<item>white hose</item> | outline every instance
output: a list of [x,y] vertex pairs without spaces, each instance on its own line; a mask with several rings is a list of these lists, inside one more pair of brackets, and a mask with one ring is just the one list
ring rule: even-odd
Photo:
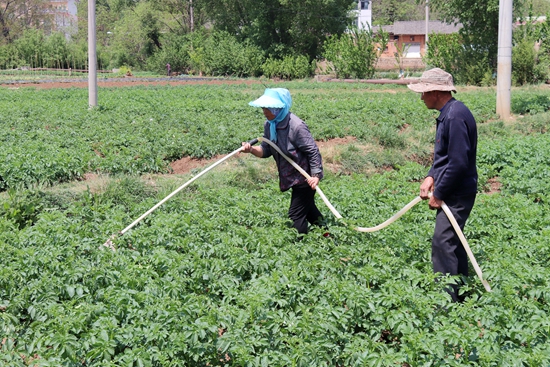
[[112,241],[117,235],[122,235],[139,223],[142,220],[151,213],[180,191],[189,185],[197,179],[215,167],[234,155],[242,151],[242,146],[240,148],[234,151],[223,158],[219,160],[202,171],[170,194],[146,212],[125,228],[117,234],[111,236],[111,237],[102,245],[109,248],[114,251],[116,251]]
[[[442,208],[448,218],[459,238],[474,268],[477,275],[485,288],[487,292],[491,292],[491,288],[487,281],[483,279],[483,274],[457,222],[452,213],[446,204],[442,201]],[[374,227],[367,228],[365,227],[355,227],[354,229],[361,232],[373,232],[378,231],[390,225],[398,219],[415,205],[422,201],[422,199],[419,195],[386,221]],[[273,148],[307,179],[311,176],[282,152],[274,143],[267,139],[263,138],[258,138],[259,141],[265,142]],[[327,206],[337,219],[343,218],[340,214],[328,200],[317,185],[316,190],[319,194]]]
[[[103,245],[116,252],[116,249],[112,241],[117,235],[122,235],[132,228],[147,216],[184,188],[209,171],[237,153],[241,152],[244,149],[241,147],[234,151],[205,169],[170,194],[117,234],[112,235]],[[483,278],[482,273],[472,252],[455,218],[446,204],[442,201],[442,208],[450,221],[466,251],[470,260],[471,261],[478,276],[487,291],[491,292],[490,286]],[[381,224],[374,227],[367,228],[363,227],[355,227],[354,229],[361,232],[373,232],[378,231],[390,225],[398,219],[410,209],[422,200],[419,196],[409,203],[394,215]],[[308,180],[312,177],[309,174],[283,153],[274,143],[267,139],[262,138],[258,138],[258,141],[266,142],[273,148]],[[328,200],[318,185],[315,189],[329,209],[337,219],[343,219],[340,214]]]
[[487,292],[491,292],[491,288],[487,281],[483,279],[483,275],[481,270],[464,236],[462,231],[459,226],[454,216],[444,201],[441,206],[448,218],[459,238],[473,266],[475,271]]

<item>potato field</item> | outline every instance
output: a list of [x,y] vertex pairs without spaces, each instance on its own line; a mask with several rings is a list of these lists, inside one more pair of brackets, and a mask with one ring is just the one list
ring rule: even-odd
[[[550,358],[550,90],[547,86],[512,89],[512,120],[502,122],[495,113],[496,89],[458,86],[457,97],[471,109],[479,126],[478,156],[479,192],[464,234],[493,292],[487,293],[472,268],[463,290],[466,301],[455,305],[431,270],[431,241],[436,214],[423,201],[390,226],[372,234],[354,231],[353,226],[372,227],[386,220],[415,197],[431,163],[437,111],[427,110],[419,96],[401,85],[375,85],[363,83],[297,81],[266,83],[270,87],[288,87],[293,97],[292,111],[306,122],[321,147],[326,174],[319,186],[345,219],[337,220],[317,196],[317,204],[327,220],[331,238],[315,227],[300,242],[287,216],[290,193],[280,193],[274,160],[238,154],[173,197],[127,233],[113,238],[114,251],[101,245],[211,163],[263,133],[264,115],[247,103],[263,94],[263,83],[201,84],[99,88],[97,108],[88,109],[88,91],[83,88],[48,89],[0,87],[0,367],[32,366],[145,366],[156,367],[197,366],[341,367],[362,366],[398,367],[443,366],[549,366]],[[172,163],[184,158],[202,159],[188,172],[174,173]]]

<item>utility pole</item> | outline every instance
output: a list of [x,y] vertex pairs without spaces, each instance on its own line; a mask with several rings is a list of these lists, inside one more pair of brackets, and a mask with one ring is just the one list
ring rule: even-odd
[[95,0],[88,0],[88,70],[89,107],[92,108],[97,106],[97,66],[96,43],[96,39]]
[[496,113],[500,116],[501,119],[506,120],[510,118],[511,94],[511,72],[512,50],[512,22],[513,0],[499,0],[499,22],[498,45],[497,87]]
[[425,13],[425,55],[427,52],[428,45],[429,27],[429,0],[426,0]]

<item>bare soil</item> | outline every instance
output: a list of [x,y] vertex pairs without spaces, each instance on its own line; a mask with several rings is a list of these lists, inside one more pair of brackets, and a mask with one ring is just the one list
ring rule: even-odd
[[[147,86],[164,86],[169,85],[173,86],[182,85],[189,85],[204,84],[209,85],[232,84],[260,84],[260,81],[244,80],[229,80],[213,79],[209,80],[188,78],[190,79],[176,79],[172,80],[165,78],[159,78],[159,80],[155,80],[135,78],[131,78],[125,79],[121,78],[119,79],[107,80],[105,81],[99,80],[97,84],[98,88],[130,87],[142,85]],[[15,89],[24,87],[28,87],[42,89],[65,88],[88,88],[88,80],[83,81],[58,81],[34,83],[30,83],[24,82],[20,83],[6,84],[0,86],[11,89]]]

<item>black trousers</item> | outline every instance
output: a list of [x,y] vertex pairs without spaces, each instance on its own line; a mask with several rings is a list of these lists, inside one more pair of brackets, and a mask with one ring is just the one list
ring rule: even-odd
[[308,233],[308,222],[312,224],[320,224],[322,219],[322,215],[316,206],[314,197],[316,191],[307,186],[308,187],[292,187],[292,191],[290,207],[288,212],[289,218],[293,221],[293,225],[297,230],[299,234],[304,234]]
[[[433,239],[432,240],[432,260],[434,273],[440,273],[444,275],[459,275],[468,276],[468,256],[457,234],[451,224],[445,213],[442,209],[437,209],[436,221]],[[474,205],[476,194],[464,196],[447,198],[445,202],[453,214],[462,231]],[[452,283],[447,290],[455,302],[462,300],[458,295],[458,285]]]

